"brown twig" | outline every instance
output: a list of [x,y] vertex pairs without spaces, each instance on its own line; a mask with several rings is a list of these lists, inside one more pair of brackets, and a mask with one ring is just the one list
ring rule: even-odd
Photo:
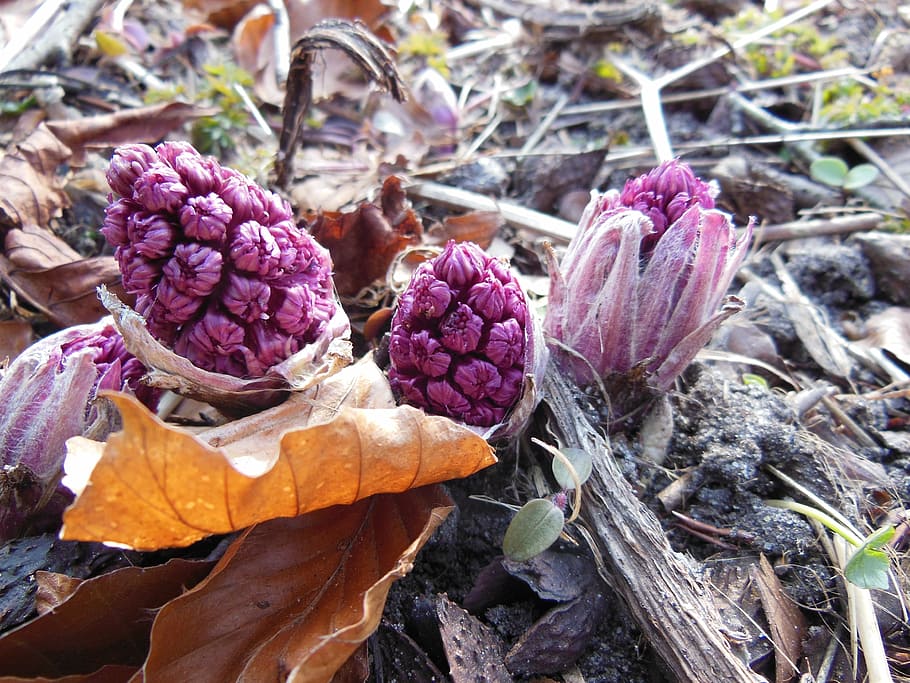
[[733,651],[724,634],[726,627],[705,584],[698,576],[692,560],[673,551],[657,519],[634,495],[611,456],[605,439],[591,427],[576,402],[574,390],[552,365],[544,378],[544,393],[563,446],[586,449],[594,455],[594,469],[585,489],[589,494],[583,516],[589,535],[596,544],[595,553],[602,558],[605,579],[624,600],[640,628],[677,680],[694,683],[739,682],[755,681],[759,678]]
[[314,26],[295,44],[292,54],[283,109],[283,120],[275,166],[276,182],[279,187],[286,188],[293,174],[293,159],[301,139],[304,120],[312,102],[313,62],[317,51],[327,48],[338,48],[351,58],[374,83],[391,94],[399,102],[406,100],[406,88],[386,47],[359,22],[354,23],[340,20],[326,20]]

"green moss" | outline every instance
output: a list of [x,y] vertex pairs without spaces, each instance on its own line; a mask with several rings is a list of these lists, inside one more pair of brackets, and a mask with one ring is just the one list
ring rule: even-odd
[[429,66],[437,70],[445,77],[449,77],[449,70],[445,59],[445,55],[448,48],[447,40],[445,34],[441,32],[416,32],[411,34],[399,43],[397,47],[400,58],[404,60],[415,58],[420,58]]
[[[781,29],[770,36],[746,46],[743,53],[746,62],[751,66],[755,78],[776,78],[788,76],[801,71],[799,56],[810,57],[826,68],[834,68],[849,65],[848,53],[840,46],[836,37],[823,35],[810,21],[793,23]],[[782,13],[764,13],[754,7],[748,7],[737,15],[723,21],[720,27],[731,43],[781,18]]]
[[899,80],[890,83],[884,80],[871,87],[858,81],[845,79],[830,84],[822,91],[822,106],[819,112],[820,119],[827,123],[839,125],[852,125],[874,121],[905,118],[910,114],[910,83]]

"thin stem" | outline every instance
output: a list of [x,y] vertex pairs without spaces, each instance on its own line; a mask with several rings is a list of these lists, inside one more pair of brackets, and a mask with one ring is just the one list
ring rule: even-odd
[[532,436],[531,441],[549,452],[566,467],[575,486],[574,490],[572,512],[571,516],[566,521],[566,523],[572,523],[577,519],[580,513],[582,496],[582,483],[574,466],[568,458],[558,449]]
[[766,505],[780,509],[790,510],[801,514],[820,523],[855,547],[861,547],[863,544],[863,539],[856,535],[848,528],[839,523],[833,518],[817,508],[794,502],[785,500],[770,499],[764,501]]

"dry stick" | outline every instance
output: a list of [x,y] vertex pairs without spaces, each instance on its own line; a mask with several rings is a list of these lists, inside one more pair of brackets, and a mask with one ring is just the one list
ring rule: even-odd
[[286,188],[292,178],[294,157],[302,135],[304,120],[312,101],[313,63],[317,50],[333,47],[342,51],[379,87],[387,91],[399,102],[406,100],[405,86],[386,47],[360,23],[337,20],[325,20],[310,28],[295,45],[292,54],[283,109],[283,117],[278,149],[275,162],[276,184],[281,188]]
[[661,90],[668,85],[711,64],[731,52],[746,46],[787,26],[831,4],[834,0],[818,0],[792,13],[729,44],[723,45],[704,58],[694,61],[656,78],[649,77],[619,59],[613,58],[614,65],[637,82],[640,89],[639,95],[646,123],[658,161],[667,161],[674,156],[662,109],[661,98]]
[[0,71],[23,69],[38,69],[52,53],[59,50],[67,55],[71,55],[71,48],[88,25],[99,13],[104,0],[88,0],[74,3],[61,0],[49,0],[40,4],[22,27],[0,52]]
[[612,458],[606,440],[591,427],[575,399],[576,391],[551,364],[544,378],[544,392],[563,446],[587,449],[594,455],[594,470],[586,485],[586,494],[590,502],[583,515],[588,534],[596,544],[594,551],[604,564],[598,568],[607,572],[604,578],[624,600],[642,632],[677,680],[689,683],[736,683],[762,680],[732,650],[724,634],[726,627],[715,607],[713,597],[698,576],[692,560],[672,550],[657,519],[634,495]]
[[870,212],[858,213],[860,214],[805,221],[796,221],[763,226],[755,232],[753,246],[763,243],[812,237],[824,235],[843,234],[873,230],[879,227],[884,220],[884,216],[878,213]]
[[433,182],[422,182],[406,187],[409,197],[425,200],[435,204],[453,209],[481,211],[498,211],[506,222],[518,228],[531,230],[551,240],[562,243],[569,243],[576,230],[575,224],[529,209],[521,205],[504,200],[497,200],[481,194]]

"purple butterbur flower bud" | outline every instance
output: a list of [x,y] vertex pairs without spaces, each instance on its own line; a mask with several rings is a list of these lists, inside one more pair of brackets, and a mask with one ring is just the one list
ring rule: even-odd
[[[263,189],[239,173],[201,155],[187,143],[164,143],[155,149],[131,146],[113,155],[119,166],[109,173],[123,199],[116,199],[108,210],[102,232],[112,240],[126,291],[135,295],[141,320],[108,293],[101,294],[125,335],[129,348],[156,370],[151,380],[239,414],[280,400],[288,390],[305,388],[350,361],[349,323],[335,296],[329,253],[295,224],[290,206],[276,194]],[[172,354],[187,357],[197,368],[190,368]]]
[[455,383],[468,398],[478,400],[491,396],[499,389],[502,379],[496,367],[490,362],[474,358],[468,361],[460,363],[454,373]]
[[506,292],[502,282],[492,272],[486,272],[482,281],[472,286],[467,295],[467,302],[470,307],[486,318],[491,319],[497,319],[501,317],[506,304]]
[[235,229],[230,248],[230,257],[236,267],[244,271],[264,276],[275,271],[278,267],[281,253],[278,243],[268,228],[255,221],[248,221],[241,224]]
[[222,301],[225,307],[233,314],[245,322],[251,323],[266,317],[271,295],[271,291],[268,285],[261,281],[252,279],[232,272],[229,276],[227,285],[222,295]]
[[233,216],[231,208],[215,193],[209,193],[203,196],[194,196],[189,198],[186,204],[180,210],[179,216],[181,225],[186,235],[194,239],[222,243]]
[[180,161],[180,157],[184,157],[184,163],[192,163],[192,160],[199,160],[203,158],[198,151],[188,142],[184,141],[170,141],[159,144],[154,150],[158,158],[172,168],[179,171]]
[[408,340],[409,362],[420,373],[428,377],[440,377],[446,375],[451,364],[452,357],[435,338],[431,338],[428,330],[423,330],[416,333]]
[[170,164],[178,173],[184,184],[192,196],[203,196],[213,193],[217,194],[222,186],[222,176],[220,167],[216,161],[208,157],[201,157],[194,149],[192,153],[179,153]]
[[436,378],[427,380],[426,397],[429,402],[429,406],[439,413],[445,415],[458,416],[463,420],[471,409],[472,405],[464,395],[446,378]]
[[431,272],[422,272],[415,275],[412,281],[412,302],[413,312],[429,319],[436,319],[441,317],[446,311],[452,299],[452,291],[446,282],[439,279]]
[[149,261],[139,254],[132,246],[118,248],[115,254],[121,273],[123,286],[126,292],[133,294],[141,294],[151,289],[161,277],[162,263]]
[[407,289],[400,296],[389,339],[390,378],[393,389],[402,401],[459,420],[495,436],[512,436],[521,429],[536,402],[535,375],[542,371],[545,360],[543,345],[534,337],[539,334],[520,286],[506,264],[485,254],[476,244],[450,241],[440,255],[418,267]]
[[99,391],[108,389],[130,391],[153,410],[161,393],[139,383],[147,369],[128,353],[111,319],[107,318],[97,323],[72,327],[40,340],[24,351],[7,369],[0,372],[0,453],[3,475],[0,479],[0,543],[25,534],[49,531],[59,526],[63,509],[72,501],[72,495],[58,484],[62,471],[66,440],[74,436],[90,435],[94,438],[103,438],[117,427],[110,414],[96,399]]
[[174,169],[159,162],[153,165],[137,179],[133,189],[133,198],[148,211],[174,213],[178,212],[189,196],[189,192],[179,175]]
[[193,319],[204,302],[204,298],[191,293],[181,292],[170,277],[166,276],[161,278],[157,289],[156,300],[149,310],[149,315],[162,322],[177,325],[181,325]]
[[157,259],[167,256],[173,250],[177,238],[176,231],[170,221],[158,214],[142,210],[130,215],[126,222],[128,243],[133,245],[135,252],[149,259]]
[[175,289],[193,296],[204,297],[212,293],[221,281],[224,268],[222,253],[208,246],[191,242],[179,244],[174,250],[173,256],[164,266],[163,273],[172,283]]
[[272,318],[275,322],[285,333],[296,336],[304,333],[309,330],[314,320],[315,308],[315,299],[312,291],[307,285],[294,285],[286,287],[271,287],[270,309]]
[[446,348],[462,354],[473,351],[477,348],[484,329],[484,321],[471,310],[466,304],[458,303],[455,309],[448,313],[440,324],[441,341]]
[[713,209],[715,205],[714,199],[718,191],[716,187],[697,178],[687,164],[677,159],[660,165],[646,174],[627,182],[618,199],[622,206],[640,211],[651,219],[655,233],[643,240],[641,251],[643,255],[649,254],[668,226],[676,222],[688,208],[697,204],[705,209]]
[[258,374],[263,375],[267,369],[282,359],[290,357],[301,348],[297,337],[283,334],[266,321],[257,321],[248,326],[244,351],[248,368],[259,368]]
[[130,242],[128,235],[127,222],[132,215],[140,211],[141,207],[134,202],[121,198],[108,205],[105,210],[105,221],[101,231],[104,236],[113,247],[127,247]]
[[106,176],[111,189],[122,197],[131,198],[134,186],[139,177],[145,173],[150,167],[158,161],[158,157],[152,148],[143,144],[134,144],[119,147],[112,157]]
[[[677,160],[665,163],[644,176],[628,182],[623,192],[594,195],[559,266],[550,263],[550,296],[543,329],[561,346],[560,361],[580,386],[598,379],[612,380],[643,372],[648,388],[665,391],[706,343],[717,326],[741,307],[741,302],[732,297],[722,302],[735,273],[744,258],[752,230],[752,222],[738,238],[730,216],[714,208],[714,188],[695,177],[687,165]],[[620,410],[635,406],[613,406]]]

